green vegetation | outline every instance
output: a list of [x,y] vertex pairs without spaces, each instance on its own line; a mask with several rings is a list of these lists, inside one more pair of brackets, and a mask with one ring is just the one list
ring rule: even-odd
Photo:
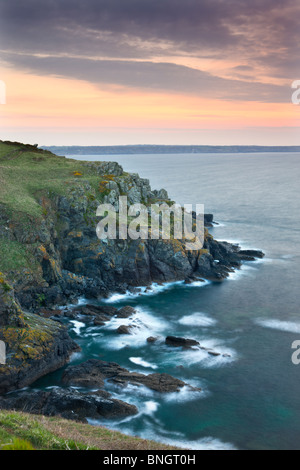
[[[101,201],[105,194],[109,192],[105,187],[106,183],[113,180],[113,175],[99,175],[87,163],[64,158],[55,155],[48,151],[39,149],[35,146],[0,141],[0,205],[6,220],[2,226],[2,234],[0,230],[0,270],[6,273],[26,268],[32,272],[37,272],[36,260],[32,253],[35,248],[36,231],[40,229],[42,221],[47,219],[51,212],[51,199],[57,195],[68,195],[85,185],[89,186],[87,202],[91,203],[97,199]],[[5,223],[9,229],[16,229],[23,234],[20,242],[6,238]]]
[[31,415],[24,413],[0,410],[0,450],[167,450],[176,449],[169,446],[138,438],[124,435],[118,432],[113,431],[100,427],[95,427],[90,425],[67,420],[57,417],[48,417]]
[[[31,360],[39,360],[46,354],[51,352],[55,334],[59,331],[60,325],[50,320],[28,312],[25,314],[20,310],[24,324],[22,327],[11,326],[3,327],[1,333],[1,337],[5,342],[11,351],[11,368],[24,364]],[[0,365],[0,372],[5,373],[7,372],[7,368]]]
[[60,194],[66,194],[72,185],[78,185],[84,176],[93,185],[95,185],[95,177],[91,169],[83,162],[74,161],[57,156],[46,151],[42,151],[30,146],[25,146],[21,144],[9,145],[0,141],[0,167],[1,171],[0,182],[0,203],[4,204],[13,218],[15,213],[21,213],[36,218],[40,218],[45,215],[45,211],[39,201],[41,195]]
[[6,272],[11,271],[9,270],[17,269],[28,266],[32,260],[30,260],[27,252],[25,247],[20,243],[16,241],[11,240],[0,237],[0,270]]
[[69,439],[62,438],[50,431],[40,422],[47,419],[40,420],[32,416],[21,413],[14,412],[0,411],[0,449],[3,450],[81,450],[87,450],[88,446]]

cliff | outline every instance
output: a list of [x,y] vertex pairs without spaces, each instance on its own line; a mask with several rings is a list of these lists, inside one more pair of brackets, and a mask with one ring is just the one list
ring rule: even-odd
[[[0,273],[0,317],[0,339],[7,345],[7,364],[0,366],[0,394],[30,384],[40,377],[64,365],[71,354],[77,347],[61,324],[43,317],[43,308],[50,309],[75,301],[82,295],[88,298],[103,298],[113,292],[124,292],[156,282],[187,281],[202,278],[219,281],[225,278],[244,261],[264,256],[262,252],[242,251],[238,246],[215,240],[205,228],[204,246],[200,250],[189,251],[185,250],[185,240],[140,240],[98,240],[95,229],[100,219],[95,214],[100,203],[110,203],[118,210],[119,196],[127,196],[128,204],[141,203],[147,206],[156,203],[172,204],[165,189],[152,190],[149,181],[134,174],[127,174],[119,164],[112,162],[81,162],[60,157],[34,146],[0,141]],[[212,215],[206,219],[211,224]]]
[[6,364],[0,364],[0,395],[9,391],[27,386],[42,376],[55,370],[63,366],[68,360],[71,353],[79,349],[75,342],[70,338],[65,327],[53,321],[28,312],[23,312],[20,306],[14,296],[13,290],[0,273],[0,340],[4,342],[6,347]]
[[82,295],[92,298],[100,298],[116,291],[124,292],[137,286],[148,285],[154,282],[168,282],[199,277],[215,280],[223,280],[232,269],[239,267],[245,255],[237,246],[215,241],[206,228],[204,249],[196,251],[185,251],[183,240],[99,240],[96,235],[96,226],[100,219],[95,216],[99,203],[110,203],[118,208],[119,195],[127,195],[129,204],[142,203],[148,206],[154,202],[172,204],[165,190],[152,190],[149,181],[134,174],[125,173],[121,166],[113,162],[90,163],[71,160],[31,146],[15,143],[0,142],[0,167],[1,171],[0,202],[0,268],[14,288],[17,298],[23,308],[36,310],[44,306],[54,306],[72,301]]

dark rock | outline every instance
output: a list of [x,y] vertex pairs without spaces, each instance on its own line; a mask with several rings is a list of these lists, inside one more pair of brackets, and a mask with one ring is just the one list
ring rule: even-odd
[[56,309],[50,310],[52,309],[41,309],[39,312],[39,314],[45,318],[51,318],[53,316],[62,316],[63,314],[62,310]]
[[170,346],[176,347],[191,348],[195,346],[200,346],[200,344],[198,341],[191,339],[182,338],[180,337],[168,336],[165,341],[166,344]]
[[3,276],[0,272],[0,327],[25,327],[26,325],[24,320],[23,313],[19,304],[15,298],[14,291],[11,285],[7,283],[6,279]]
[[103,318],[101,315],[101,318],[95,318],[94,321],[94,325],[97,326],[104,326],[109,319],[107,318]]
[[134,325],[122,325],[116,330],[118,334],[122,334],[129,335],[131,334],[131,330],[136,327],[132,326]]
[[14,297],[14,293],[10,286],[3,280],[0,284],[0,340],[5,342],[7,356],[6,365],[0,365],[0,395],[16,389],[28,386],[39,378],[64,366],[68,361],[71,353],[80,349],[78,345],[72,340],[68,334],[67,328],[58,323],[29,312],[23,312],[20,306]]
[[261,251],[257,250],[240,250],[238,253],[239,258],[245,261],[252,261],[256,259],[257,258],[261,259],[264,258],[265,254]]
[[136,312],[136,311],[133,307],[129,306],[123,306],[116,314],[117,318],[128,318],[135,314]]
[[[213,214],[204,214],[204,226],[207,227],[213,227],[214,222],[213,219]],[[193,220],[197,218],[197,214],[194,210],[192,213]]]
[[[31,311],[69,303],[74,299],[84,295],[88,298],[99,300],[113,292],[136,291],[139,286],[150,286],[154,283],[162,283],[190,279],[195,276],[215,281],[221,281],[229,275],[229,269],[238,268],[243,260],[248,260],[264,254],[239,251],[233,244],[217,241],[205,230],[204,250],[186,251],[185,240],[98,240],[95,228],[99,220],[96,216],[96,211],[100,202],[112,203],[117,210],[119,194],[127,194],[129,202],[144,202],[149,205],[154,198],[163,199],[169,202],[166,191],[152,191],[149,182],[135,174],[125,174],[119,164],[112,162],[85,163],[104,179],[103,197],[91,187],[88,181],[80,180],[69,188],[63,196],[49,194],[37,201],[42,205],[47,205],[47,218],[37,225],[33,224],[30,231],[25,231],[21,222],[13,224],[11,228],[7,222],[10,217],[3,204],[0,208],[0,227],[6,225],[5,236],[11,240],[26,244],[42,274],[37,276],[18,272],[11,273],[11,280],[17,296],[22,306]],[[90,305],[77,308],[83,315],[94,316],[105,315],[109,317],[117,314],[113,307],[97,307]],[[213,214],[204,214],[205,225],[213,224]],[[59,220],[59,234],[57,230],[57,220]]]
[[91,359],[81,364],[73,366],[69,366],[65,371],[62,377],[62,382],[67,385],[79,385],[90,386],[91,388],[99,386],[100,388],[103,386],[104,380],[114,383],[122,387],[126,387],[128,384],[139,385],[143,385],[152,390],[163,393],[175,392],[180,390],[183,386],[187,385],[182,381],[167,374],[161,374],[157,373],[146,375],[134,372],[131,372],[117,364],[114,363]]
[[66,328],[57,322],[47,319],[51,324],[43,325],[36,322],[38,328],[26,331],[23,336],[11,341],[6,338],[8,358],[6,367],[0,367],[0,395],[4,394],[10,391],[22,388],[31,384],[40,378],[64,366],[69,360],[71,353],[81,349],[69,336]]
[[189,285],[190,284],[194,283],[195,282],[205,282],[205,280],[200,278],[196,276],[190,276],[189,278],[185,279],[185,284]]
[[118,311],[116,307],[110,306],[103,306],[89,305],[85,305],[78,308],[74,309],[75,312],[81,314],[81,315],[96,316],[103,316],[103,315],[109,318],[117,314]]
[[21,392],[13,396],[8,396],[4,398],[0,398],[0,409],[12,409],[35,414],[41,414],[47,416],[60,416],[64,418],[69,419],[86,422],[87,418],[96,419],[104,419],[121,418],[137,414],[138,411],[136,407],[120,400],[113,399],[106,393],[95,393],[86,394],[73,389],[63,389],[55,388],[50,391],[27,391]]
[[151,336],[147,338],[147,342],[150,343],[154,343],[159,339],[156,337]]

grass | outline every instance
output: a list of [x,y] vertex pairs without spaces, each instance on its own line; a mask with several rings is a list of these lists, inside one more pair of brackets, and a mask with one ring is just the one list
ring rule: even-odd
[[5,222],[11,227],[16,227],[24,233],[25,244],[10,240],[4,236],[0,236],[0,271],[7,272],[30,266],[34,270],[36,266],[31,266],[33,258],[26,241],[26,235],[31,233],[35,229],[40,226],[40,222],[48,217],[48,209],[41,201],[48,201],[57,195],[67,195],[71,190],[87,183],[91,186],[90,195],[90,200],[103,198],[98,187],[105,178],[98,175],[86,163],[57,156],[49,152],[30,146],[18,143],[9,143],[0,141],[0,206]]
[[65,195],[71,187],[76,187],[80,184],[87,182],[95,189],[99,187],[99,183],[105,178],[95,174],[92,168],[88,166],[86,162],[79,161],[57,156],[49,152],[21,144],[8,144],[0,141],[0,202],[9,210],[12,217],[17,213],[20,213],[37,218],[44,216],[43,208],[39,202],[39,195]]
[[32,260],[29,260],[28,254],[25,247],[19,242],[3,238],[0,237],[0,270],[6,272],[15,269],[19,269],[28,266]]
[[97,427],[82,423],[67,420],[57,417],[49,417],[26,414],[27,413],[0,410],[0,450],[173,450],[177,448],[151,441],[125,435],[115,431],[111,431],[103,427]]

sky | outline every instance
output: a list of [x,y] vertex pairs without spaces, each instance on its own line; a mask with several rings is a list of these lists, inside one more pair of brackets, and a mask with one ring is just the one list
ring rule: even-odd
[[141,144],[204,145],[300,145],[300,106],[292,103],[292,83],[300,78],[299,46],[300,42],[300,2],[296,0],[84,0],[0,0],[0,100],[5,85],[6,104],[0,104],[0,139],[47,145],[118,145]]

